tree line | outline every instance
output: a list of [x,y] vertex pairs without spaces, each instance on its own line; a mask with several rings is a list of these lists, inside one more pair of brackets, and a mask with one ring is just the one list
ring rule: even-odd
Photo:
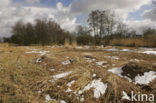
[[[123,46],[121,45],[130,46],[143,46],[156,47],[156,29],[152,28],[149,28],[145,27],[142,33],[143,34],[136,34],[138,33],[134,30],[132,30],[125,24],[115,17],[115,12],[114,12],[110,10],[93,10],[95,11],[91,11],[88,17],[88,20],[87,20],[89,27],[89,29],[85,29],[85,27],[78,27],[78,40],[81,42],[78,44],[86,44],[103,45],[118,45]],[[90,35],[92,34],[93,36]],[[120,41],[122,40],[123,42]],[[126,45],[124,44],[127,43]],[[86,42],[85,40],[86,38]]]
[[51,20],[49,21],[45,20],[41,20],[37,19],[35,24],[30,23],[24,24],[24,23],[20,21],[15,24],[15,26],[13,26],[12,31],[12,36],[8,38],[4,38],[4,41],[7,42],[14,43],[20,45],[24,45],[37,44],[44,45],[53,44],[51,43],[56,44],[63,44],[65,40],[65,38],[69,38],[70,34],[70,33],[62,29],[61,29],[60,25],[59,25],[55,22]]
[[[145,31],[141,34],[143,35],[138,35],[135,30],[130,30],[125,24],[120,21],[116,19],[115,12],[110,10],[94,10],[89,13],[87,21],[89,27],[82,27],[81,25],[77,26],[75,33],[71,33],[62,29],[59,24],[58,24],[52,20],[41,20],[37,19],[35,23],[36,24],[29,23],[17,22],[14,27],[13,25],[12,32],[12,36],[8,38],[4,38],[5,43],[6,42],[13,43],[20,45],[26,45],[37,44],[41,45],[58,44],[64,44],[65,40],[69,40],[70,44],[74,39],[74,43],[75,41],[80,45],[112,45],[114,42],[114,45],[122,45],[121,40],[122,39],[125,43],[127,39],[131,39],[136,40],[136,38],[147,42],[147,38],[150,42],[154,42],[156,41],[156,30],[149,28],[143,30]],[[131,45],[134,44],[133,42]],[[116,43],[119,42],[121,43]],[[155,43],[153,44],[156,45]]]

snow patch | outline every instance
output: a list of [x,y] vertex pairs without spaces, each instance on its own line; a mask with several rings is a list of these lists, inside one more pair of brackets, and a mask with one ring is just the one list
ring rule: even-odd
[[74,82],[75,84],[75,80],[72,81],[67,84],[68,88],[66,91],[67,92],[71,92],[73,91],[69,88],[71,87]]
[[93,62],[97,60],[93,58],[94,59],[90,58],[85,58],[88,63],[92,63]]
[[71,64],[71,61],[69,60],[65,60],[67,61],[63,61],[62,64],[65,65]]
[[60,103],[68,103],[66,101],[62,100],[61,99]]
[[122,67],[117,67],[109,70],[108,71],[118,75],[119,76],[121,76],[121,74],[123,71],[122,72]]
[[148,54],[152,54],[156,55],[156,51],[145,51],[142,53]]
[[75,84],[75,80],[72,81],[67,84],[68,87],[72,87],[71,86],[74,82]]
[[99,61],[101,62],[97,62],[95,63],[99,66],[103,66],[101,65],[108,63],[105,61]]
[[54,69],[50,69],[51,72],[54,72],[56,70]]
[[128,49],[122,49],[119,51],[127,52],[131,50]]
[[84,47],[80,46],[75,47],[78,49],[82,49]]
[[119,49],[115,48],[112,48],[108,49],[104,49],[107,51],[119,51]]
[[36,63],[41,63],[42,62],[42,58],[40,57],[36,59]]
[[80,102],[85,102],[83,101],[85,100],[83,96],[80,100]]
[[38,55],[43,56],[50,52],[51,51],[36,51],[36,48],[35,50],[28,52],[24,52],[27,54],[40,54]]
[[99,98],[100,96],[104,94],[107,88],[107,84],[103,84],[105,83],[101,82],[101,79],[96,80],[91,81],[91,83],[90,83],[81,91],[79,91],[79,94],[81,94],[85,91],[90,90],[92,87],[94,90],[94,96],[95,98]]
[[143,76],[141,76],[139,75],[135,77],[135,84],[142,84],[147,85],[155,79],[156,79],[156,72],[151,71],[149,72],[145,72]]
[[136,59],[131,59],[130,62],[140,62],[140,60]]
[[45,97],[46,103],[50,102],[49,101],[53,100],[48,93]]
[[97,76],[95,73],[92,75],[93,78]]
[[73,91],[69,88],[65,91],[67,92],[71,92]]
[[118,68],[114,68],[109,70],[108,71],[113,73],[119,76],[120,77],[127,79],[129,82],[133,82],[132,81],[129,77],[121,75],[123,72],[122,67],[116,67]]
[[63,73],[52,76],[55,80],[63,78],[67,76],[72,73],[71,71],[69,72]]
[[49,71],[54,72],[55,70],[54,66],[53,68],[52,66],[49,70]]

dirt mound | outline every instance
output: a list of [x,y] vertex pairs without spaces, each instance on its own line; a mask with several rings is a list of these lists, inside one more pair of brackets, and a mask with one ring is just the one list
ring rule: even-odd
[[137,63],[130,63],[126,64],[126,65],[122,67],[122,72],[123,70],[122,75],[125,76],[126,76],[132,79],[132,80],[138,75],[144,75],[145,72],[148,72],[152,70],[151,68],[144,66],[141,65]]

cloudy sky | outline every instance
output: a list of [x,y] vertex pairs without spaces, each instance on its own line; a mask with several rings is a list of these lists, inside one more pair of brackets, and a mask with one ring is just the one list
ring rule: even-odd
[[74,31],[76,26],[81,24],[82,25],[87,25],[86,21],[88,13],[92,10],[98,9],[102,10],[107,9],[111,9],[115,11],[118,18],[125,23],[131,28],[137,30],[139,33],[142,29],[142,28],[146,26],[151,27],[156,27],[156,10],[154,6],[155,3],[156,5],[156,1],[150,0],[0,0],[0,36],[3,37],[7,37],[11,35],[11,28],[16,22],[20,20],[26,23],[26,22],[30,22],[34,23],[34,20],[38,18],[41,19],[52,19],[54,20],[61,25],[62,28],[72,32]]

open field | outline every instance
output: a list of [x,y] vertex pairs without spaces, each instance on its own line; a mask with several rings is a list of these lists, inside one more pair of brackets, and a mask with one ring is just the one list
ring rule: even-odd
[[114,47],[110,46],[106,47],[100,46],[93,47],[89,46],[81,46],[73,48],[66,48],[62,46],[12,46],[0,45],[0,103],[110,103],[131,103],[129,100],[131,95],[131,91],[134,91],[134,93],[139,93],[156,94],[156,48],[146,48]]

